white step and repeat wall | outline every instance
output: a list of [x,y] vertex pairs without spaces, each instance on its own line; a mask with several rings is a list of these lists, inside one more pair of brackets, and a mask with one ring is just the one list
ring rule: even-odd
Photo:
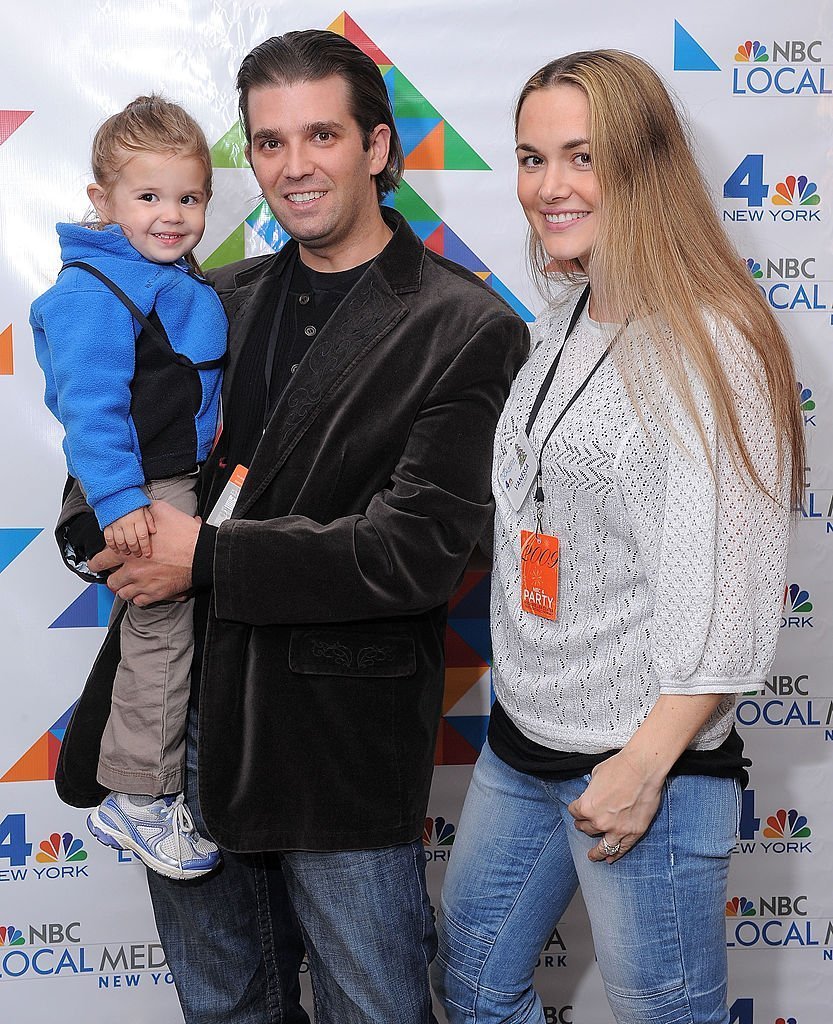
[[[833,11],[829,2],[729,4],[706,0],[698,4],[515,1],[410,4],[357,0],[345,12],[338,4],[194,0],[36,0],[7,8],[0,37],[0,536],[0,637],[3,709],[0,718],[0,1017],[15,1024],[178,1021],[182,1019],[151,917],[142,866],[89,838],[83,812],[61,805],[50,781],[66,720],[101,638],[109,607],[106,589],[86,586],[61,568],[51,535],[63,478],[59,429],[45,410],[27,322],[29,303],[54,280],[59,264],[54,222],[84,217],[90,140],[97,124],[138,94],[154,90],[184,104],[200,120],[215,150],[215,195],[199,256],[209,267],[282,244],[240,152],[233,79],[241,58],[264,37],[295,28],[331,26],[359,43],[383,68],[408,153],[406,184],[396,202],[430,246],[479,272],[530,320],[541,304],[524,272],[524,222],[514,197],[512,102],[526,76],[552,57],[572,50],[608,46],[638,52],[656,67],[689,111],[701,161],[723,221],[793,344],[810,453],[805,502],[797,520],[777,663],[764,690],[741,698],[736,719],[755,764],[730,878],[726,923],[733,1024],[828,1024],[833,977],[833,699],[830,663],[833,614],[833,485],[831,480],[833,331]],[[490,697],[486,575],[471,575],[452,605],[448,645],[448,690],[425,840],[432,899],[438,897],[472,763],[483,738]],[[537,978],[549,1021],[561,1024],[608,1024],[611,1020],[595,965],[583,907],[577,899],[542,955]],[[687,196],[668,193],[667,203],[686,203]]]

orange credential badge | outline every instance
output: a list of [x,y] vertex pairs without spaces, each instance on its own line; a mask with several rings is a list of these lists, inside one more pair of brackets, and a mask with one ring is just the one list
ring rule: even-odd
[[555,620],[557,615],[559,559],[559,537],[522,530],[521,535],[521,605],[523,610],[547,619]]

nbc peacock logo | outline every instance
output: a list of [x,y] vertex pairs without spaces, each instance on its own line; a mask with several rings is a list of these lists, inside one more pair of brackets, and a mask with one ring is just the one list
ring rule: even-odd
[[812,396],[812,390],[798,381],[797,388],[801,412],[806,414],[811,412],[816,409],[816,404]]
[[82,840],[73,836],[72,832],[66,832],[62,834],[53,833],[46,839],[41,842],[36,858],[39,863],[53,865],[59,863],[79,863],[85,861],[88,856]]
[[768,839],[781,840],[806,839],[812,835],[812,831],[808,825],[806,817],[794,809],[786,810],[781,808],[775,814],[768,817],[766,826],[763,830],[763,836]]
[[21,931],[13,925],[0,926],[0,947],[13,947],[25,945],[25,939]]
[[797,583],[792,583],[785,589],[784,602],[781,624],[781,628],[813,628],[813,603],[810,599],[810,594],[808,590],[802,587]]
[[752,917],[756,916],[756,909],[754,903],[744,896],[739,897],[734,897],[726,903],[725,915],[732,918],[739,917]]
[[450,860],[451,848],[454,843],[456,835],[456,826],[440,815],[434,818],[426,817],[424,825],[423,837],[426,859],[430,861],[446,861]]
[[816,407],[816,403],[814,399],[812,390],[798,381],[797,384],[797,390],[800,409],[802,414],[805,427],[816,427],[816,422],[815,413]]
[[739,44],[734,56],[735,62],[742,63],[766,63],[770,60],[766,45],[757,40],[748,40]]
[[774,193],[771,197],[772,204],[781,207],[811,207],[819,205],[821,200],[816,183],[809,180],[806,175],[788,175],[785,179],[776,184]]
[[761,279],[764,275],[760,263],[753,258],[747,258],[745,262],[750,273],[754,279]]

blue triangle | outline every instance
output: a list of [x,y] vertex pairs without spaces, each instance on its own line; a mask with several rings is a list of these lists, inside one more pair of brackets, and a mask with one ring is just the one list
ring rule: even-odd
[[449,726],[459,733],[478,753],[482,748],[486,738],[488,730],[489,716],[452,716],[448,715],[445,719]]
[[674,71],[720,71],[719,67],[698,42],[675,20],[674,25]]
[[476,653],[486,664],[491,664],[492,656],[489,618],[449,618],[448,624]]
[[286,244],[290,237],[277,221],[265,201],[262,201],[249,215],[246,219],[246,223],[263,239],[270,248],[277,252]]
[[493,290],[505,300],[526,323],[531,323],[535,321],[536,317],[493,273],[487,282]]
[[71,716],[75,708],[77,701],[71,705],[57,721],[52,725],[48,731],[59,740],[63,741],[64,736]]
[[441,121],[441,117],[431,118],[398,118],[396,122],[397,129],[406,157],[414,150]]
[[490,613],[490,574],[485,574],[483,578],[474,585],[469,592],[455,603],[450,614],[450,618],[483,618],[488,620]]
[[114,596],[105,585],[89,584],[83,592],[50,624],[49,628],[85,628],[107,626],[110,610],[113,604]]
[[0,573],[43,531],[39,528],[14,528],[10,529],[0,529]]

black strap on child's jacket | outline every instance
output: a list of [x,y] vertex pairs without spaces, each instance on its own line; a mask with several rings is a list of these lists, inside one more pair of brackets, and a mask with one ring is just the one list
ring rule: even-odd
[[[154,336],[157,340],[170,347],[170,342],[141,311],[129,296],[117,285],[96,267],[83,261],[71,261],[63,265],[61,271],[73,267],[87,271],[104,284],[123,304],[142,328]],[[211,360],[195,363],[183,354],[175,352],[171,346],[171,353],[175,360],[182,365],[198,370],[212,370],[221,368],[225,362],[226,356]]]

